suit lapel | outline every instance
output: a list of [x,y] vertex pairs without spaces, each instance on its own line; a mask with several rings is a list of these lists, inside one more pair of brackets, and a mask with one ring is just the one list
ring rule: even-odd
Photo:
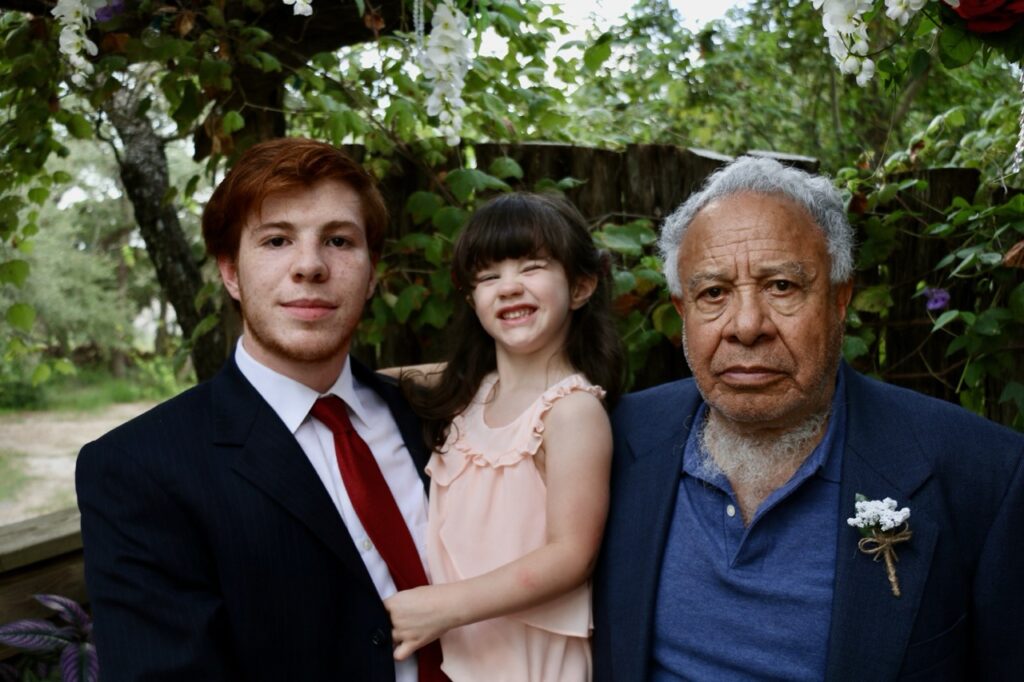
[[[898,674],[920,604],[938,535],[938,524],[928,516],[926,505],[915,505],[914,494],[930,475],[930,470],[912,433],[898,419],[898,412],[879,404],[879,391],[866,379],[844,365],[846,376],[848,417],[838,518],[836,569],[827,668],[827,679],[850,679],[854,674],[861,679],[894,679]],[[898,558],[896,570],[902,595],[898,598],[891,593],[883,560],[875,561],[857,548],[860,533],[845,521],[855,513],[854,503],[857,492],[871,499],[895,498],[900,507],[909,506],[911,510],[910,525],[913,538],[895,547]]]
[[320,479],[295,439],[270,407],[244,378],[232,359],[213,382],[213,408],[215,412],[215,444],[237,449],[237,456],[233,464],[235,471],[278,503],[323,542],[356,577],[371,591],[375,588],[356,547]]

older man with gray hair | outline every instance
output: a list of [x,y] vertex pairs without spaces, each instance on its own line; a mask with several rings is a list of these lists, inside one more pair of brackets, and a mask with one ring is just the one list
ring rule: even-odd
[[853,236],[841,198],[829,181],[766,159],[743,157],[717,172],[664,223],[660,244],[672,299],[683,321],[683,346],[693,377],[624,397],[612,418],[615,437],[611,508],[595,582],[595,679],[634,682],[642,680],[1020,680],[1024,658],[1024,437],[950,404],[865,378],[840,361],[844,322],[852,292]]

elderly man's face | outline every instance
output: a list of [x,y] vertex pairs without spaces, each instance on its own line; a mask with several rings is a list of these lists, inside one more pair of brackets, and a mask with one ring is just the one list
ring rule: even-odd
[[755,429],[791,427],[823,409],[831,400],[841,347],[843,323],[852,288],[851,284],[830,285],[830,261],[824,236],[804,208],[785,198],[742,192],[713,202],[700,211],[689,227],[680,246],[678,264],[684,295],[672,299],[684,322],[684,347],[691,370],[705,399],[719,416]]

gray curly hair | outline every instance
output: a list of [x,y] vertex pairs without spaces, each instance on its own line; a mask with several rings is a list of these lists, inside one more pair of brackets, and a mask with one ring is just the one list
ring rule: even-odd
[[804,207],[824,234],[831,263],[830,281],[834,284],[848,281],[853,274],[854,248],[854,237],[841,196],[827,177],[810,174],[798,169],[784,166],[774,159],[744,156],[734,161],[710,175],[700,191],[692,195],[671,214],[667,217],[662,227],[658,245],[663,261],[663,270],[671,293],[677,297],[683,294],[678,267],[678,250],[685,232],[697,214],[711,202],[735,194],[749,192],[765,195],[778,195],[786,197]]

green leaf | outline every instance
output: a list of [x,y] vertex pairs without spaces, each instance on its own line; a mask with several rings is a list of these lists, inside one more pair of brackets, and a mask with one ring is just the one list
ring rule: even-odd
[[465,210],[452,206],[444,206],[437,211],[433,216],[431,220],[432,225],[446,236],[453,237],[458,230],[463,226],[468,219],[469,215]]
[[459,202],[466,203],[474,192],[489,189],[499,189],[505,191],[512,190],[507,184],[498,178],[476,169],[457,169],[449,172],[445,178],[446,182]]
[[49,190],[43,187],[33,187],[28,192],[28,197],[30,201],[38,205],[42,205],[50,195]]
[[493,176],[503,180],[509,178],[522,179],[524,175],[522,168],[515,160],[510,157],[505,156],[494,159],[488,168],[488,172]]
[[410,195],[406,202],[405,211],[410,214],[415,224],[419,224],[433,217],[444,204],[443,199],[436,193],[424,191],[417,191]]
[[583,58],[584,64],[587,70],[594,73],[610,56],[612,47],[611,43],[612,35],[609,33],[604,33],[598,38],[596,42],[585,50]]
[[71,182],[73,179],[72,175],[66,171],[58,170],[53,173],[52,179],[55,184],[65,184]]
[[427,290],[423,285],[413,284],[404,289],[399,294],[397,298],[393,309],[396,318],[399,323],[404,324],[408,321],[409,317],[414,310],[418,310],[421,306],[427,294]]
[[571,177],[564,177],[556,183],[556,187],[560,190],[567,191],[584,185],[588,181]]
[[869,351],[868,345],[863,338],[856,336],[846,336],[843,341],[842,353],[847,362],[851,362],[860,357],[866,355]]
[[1016,404],[1019,410],[1024,411],[1024,384],[1014,381],[1010,381],[1004,388],[999,399],[999,403],[1004,403],[1012,401]]
[[23,260],[13,260],[0,263],[0,283],[6,282],[19,287],[23,285],[29,275],[30,269],[29,263]]
[[453,311],[453,306],[451,302],[439,299],[437,296],[432,296],[425,303],[419,316],[420,321],[437,329],[443,329],[446,325]]
[[259,61],[261,70],[266,73],[274,73],[282,71],[282,64],[274,55],[265,51],[256,51],[256,56]]
[[893,301],[889,285],[883,284],[879,284],[867,288],[859,292],[854,298],[852,306],[856,311],[865,312],[880,313],[886,310],[893,305]]
[[929,67],[931,57],[928,51],[923,49],[917,49],[911,58],[909,68],[909,74],[912,79],[916,78],[923,74]]
[[31,379],[32,386],[37,386],[50,378],[52,371],[49,365],[45,363],[40,363],[34,370]]
[[651,244],[656,240],[657,236],[646,221],[637,221],[623,225],[608,225],[604,229],[594,233],[594,240],[603,247],[615,252],[636,256],[641,254],[644,246]]
[[91,124],[83,115],[76,113],[72,113],[68,118],[65,124],[70,134],[77,139],[90,139],[93,134],[93,129]]
[[59,374],[65,376],[70,376],[76,374],[77,370],[74,364],[70,361],[64,358],[60,358],[52,361],[52,368]]
[[215,313],[206,316],[196,325],[190,337],[190,343],[193,344],[201,337],[216,327],[219,322],[219,315]]
[[424,251],[424,256],[427,261],[433,265],[439,267],[443,264],[444,260],[445,241],[436,235],[428,243]]
[[32,306],[24,303],[16,303],[8,309],[6,316],[6,321],[12,326],[27,332],[31,330],[35,320],[36,312]]
[[982,45],[981,39],[961,26],[957,25],[947,25],[942,30],[938,42],[940,58],[944,66],[948,68],[956,68],[969,63]]
[[981,313],[972,327],[974,333],[986,336],[996,336],[1000,334],[1002,330],[1002,326],[1001,322],[1005,319],[1005,309],[990,309]]
[[960,316],[960,311],[956,310],[947,310],[940,315],[936,320],[931,331],[933,333],[941,329],[950,322],[956,319]]
[[655,308],[652,314],[652,321],[654,328],[667,338],[672,339],[680,337],[682,329],[682,322],[674,306],[670,303],[663,303]]
[[1024,322],[1024,283],[1021,283],[1012,291],[1008,299],[1008,308],[1013,318],[1020,322]]
[[197,313],[202,311],[204,307],[211,298],[220,291],[220,284],[217,280],[206,283],[195,296],[193,303],[194,309]]
[[613,296],[617,297],[630,292],[636,287],[637,279],[633,273],[627,270],[615,270],[613,277]]
[[226,113],[222,120],[222,129],[225,135],[230,135],[239,130],[243,129],[245,125],[245,121],[242,115],[237,110],[231,110]]

